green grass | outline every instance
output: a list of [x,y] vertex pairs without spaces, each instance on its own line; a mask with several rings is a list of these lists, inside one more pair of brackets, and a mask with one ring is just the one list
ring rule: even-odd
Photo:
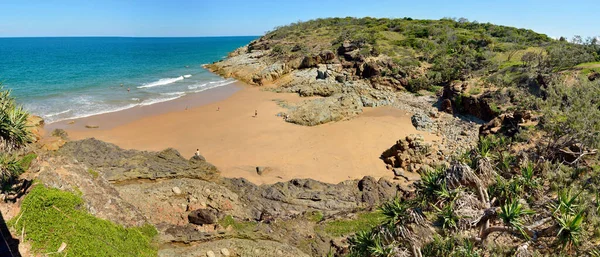
[[97,218],[85,211],[83,200],[78,196],[72,193],[55,189],[49,189],[42,185],[36,185],[24,199],[21,209],[21,213],[9,221],[9,225],[20,231],[24,228],[26,238],[31,244],[33,250],[38,253],[45,254],[56,252],[63,242],[68,246],[59,256],[157,256],[157,248],[152,241],[157,232],[153,226],[147,225],[141,227],[125,228],[109,221]]
[[475,87],[472,88],[468,90],[470,91],[468,93],[471,95],[479,95],[481,92],[481,88]]
[[30,166],[32,161],[37,158],[37,155],[33,153],[32,153],[25,155],[20,161],[19,159],[19,164],[20,164],[24,171],[26,171],[28,170]]
[[318,222],[322,221],[324,216],[322,212],[317,210],[313,211],[310,211],[305,213],[305,216],[309,221]]
[[587,63],[582,63],[575,66],[577,68],[595,68],[600,67],[600,62],[589,62]]
[[99,177],[99,173],[96,171],[90,168],[86,171],[90,174],[91,174],[94,179],[98,178]]
[[219,224],[225,228],[226,228],[231,225],[234,230],[237,231],[246,231],[250,229],[253,229],[257,224],[256,222],[246,221],[237,221],[230,215],[228,215],[219,221]]
[[334,236],[342,236],[352,234],[361,231],[369,231],[374,227],[378,225],[383,221],[384,217],[380,212],[368,212],[359,214],[357,219],[349,220],[338,220],[326,222],[324,226],[324,231],[328,234]]

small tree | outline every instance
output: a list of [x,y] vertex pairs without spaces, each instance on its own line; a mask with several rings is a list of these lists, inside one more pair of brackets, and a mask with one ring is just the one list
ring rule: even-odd
[[571,155],[573,160],[567,160],[571,163],[577,163],[584,155],[594,154],[600,145],[600,102],[597,98],[600,93],[600,83],[587,81],[583,81],[572,86],[559,83],[550,85],[545,91],[545,100],[540,100],[538,103],[543,114],[542,123],[544,130],[548,133],[547,152],[546,156],[557,157],[567,155]]

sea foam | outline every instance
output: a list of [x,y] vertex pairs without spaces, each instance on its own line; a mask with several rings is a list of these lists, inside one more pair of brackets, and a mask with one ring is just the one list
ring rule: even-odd
[[166,85],[179,81],[184,79],[184,76],[179,76],[181,77],[171,78],[166,78],[160,79],[157,81],[145,84],[136,88],[148,88]]

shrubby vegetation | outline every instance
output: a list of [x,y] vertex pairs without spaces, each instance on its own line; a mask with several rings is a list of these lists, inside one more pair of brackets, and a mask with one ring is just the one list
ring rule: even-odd
[[[6,191],[6,187],[10,185],[18,176],[28,168],[31,159],[27,159],[21,160],[18,150],[28,144],[32,139],[32,135],[28,127],[27,122],[29,115],[22,107],[15,102],[15,99],[10,96],[10,90],[4,90],[0,82],[0,178],[1,192]],[[26,166],[21,164],[26,162]]]
[[[598,256],[599,251],[594,243],[600,238],[600,189],[598,177],[600,173],[600,160],[597,155],[597,149],[600,145],[600,104],[596,98],[600,91],[600,82],[581,81],[569,86],[556,82],[544,89],[544,99],[535,99],[534,109],[542,116],[538,127],[522,130],[514,136],[493,135],[480,138],[476,148],[454,157],[454,161],[450,167],[440,167],[424,172],[416,186],[415,194],[403,197],[382,205],[379,210],[387,219],[371,231],[358,233],[349,239],[352,256],[576,256],[581,255]],[[489,239],[493,234],[494,240]]]
[[494,75],[511,77],[505,84],[511,86],[521,84],[529,79],[534,79],[539,75],[546,76],[553,72],[570,69],[581,63],[600,61],[600,46],[595,38],[582,39],[576,36],[571,43],[564,40],[554,40],[545,35],[530,30],[469,21],[465,19],[417,20],[409,18],[398,19],[354,18],[348,17],[320,19],[294,23],[276,28],[265,35],[264,40],[271,40],[273,53],[281,58],[288,59],[299,58],[318,54],[325,50],[336,52],[344,42],[350,42],[359,48],[357,58],[364,61],[369,58],[385,56],[393,60],[394,65],[383,72],[381,76],[397,79],[404,78],[409,81],[404,87],[410,91],[429,90],[457,81],[467,81],[474,78]]

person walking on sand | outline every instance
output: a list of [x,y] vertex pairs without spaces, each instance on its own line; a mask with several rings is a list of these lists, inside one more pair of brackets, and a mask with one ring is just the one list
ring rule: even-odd
[[254,117],[257,117],[257,110],[255,110],[255,114]]

